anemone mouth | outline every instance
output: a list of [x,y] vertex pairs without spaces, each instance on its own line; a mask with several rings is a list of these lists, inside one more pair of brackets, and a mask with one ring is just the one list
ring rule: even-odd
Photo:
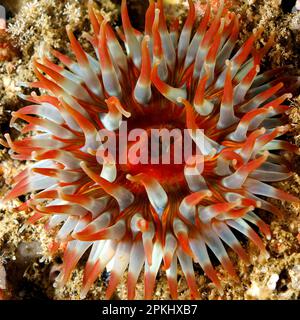
[[[135,154],[138,159],[136,160],[126,161],[126,164],[119,164],[120,171],[125,174],[136,175],[142,173],[152,176],[161,183],[163,187],[170,191],[180,188],[185,186],[184,169],[184,163],[182,160],[184,156],[184,151],[182,145],[177,148],[178,144],[176,140],[179,136],[182,140],[186,127],[185,120],[183,116],[184,112],[183,108],[177,106],[172,106],[177,109],[175,112],[169,112],[165,113],[157,110],[149,110],[141,116],[134,117],[128,119],[127,124],[128,132],[137,129],[141,130],[145,135],[141,135],[133,142],[128,142],[127,155],[127,160],[129,157],[129,151],[136,143],[145,144],[145,156],[140,155],[143,151],[141,145]],[[180,152],[180,159],[177,161],[178,155]],[[143,139],[147,141],[142,142]],[[166,137],[163,133],[166,133]],[[118,163],[118,159],[115,161]]]
[[[182,164],[175,164],[169,163],[171,164],[141,164],[137,165],[133,164],[129,164],[123,169],[126,174],[133,175],[137,175],[143,173],[156,179],[163,187],[168,193],[171,192],[181,191],[187,188],[183,171],[185,166]],[[145,192],[143,187],[131,185],[132,190],[135,192]]]
[[[157,273],[162,264],[167,276],[171,296],[177,299],[177,266],[181,266],[193,298],[199,298],[193,264],[197,262],[221,292],[223,288],[211,261],[212,253],[231,277],[237,277],[227,252],[229,246],[243,261],[248,261],[247,254],[235,235],[234,230],[250,239],[263,253],[267,254],[263,241],[253,226],[269,239],[271,235],[268,227],[256,213],[254,209],[259,208],[271,213],[280,214],[279,210],[262,197],[300,202],[297,198],[271,186],[270,182],[285,180],[291,174],[278,151],[298,152],[297,147],[278,138],[290,130],[283,115],[290,108],[283,103],[291,96],[282,85],[293,82],[292,90],[300,86],[298,77],[287,76],[285,67],[259,74],[259,63],[273,42],[273,38],[260,50],[252,49],[262,30],[256,30],[240,49],[236,49],[239,27],[238,17],[226,9],[222,0],[213,19],[209,4],[195,32],[195,9],[193,1],[189,0],[190,11],[182,29],[176,23],[168,30],[161,1],[150,3],[146,16],[145,34],[134,29],[130,23],[125,0],[121,6],[123,31],[115,32],[89,2],[89,13],[94,33],[89,39],[96,52],[96,59],[85,52],[68,27],[67,31],[76,61],[56,51],[51,52],[64,66],[55,64],[45,57],[34,64],[38,80],[29,86],[48,90],[49,94],[21,96],[32,104],[13,113],[12,126],[17,119],[26,121],[21,133],[34,132],[32,136],[14,142],[6,135],[12,157],[21,160],[34,160],[33,164],[15,178],[13,189],[4,197],[6,201],[23,194],[32,193],[31,198],[18,209],[33,210],[32,223],[44,216],[49,216],[47,228],[59,227],[53,248],[64,247],[64,262],[57,281],[61,286],[67,282],[72,271],[85,252],[90,250],[85,269],[81,297],[85,296],[93,283],[106,267],[110,267],[111,275],[106,297],[110,298],[123,275],[128,268],[128,298],[134,298],[136,284],[143,267],[145,271],[145,298],[151,298]],[[163,140],[158,139],[156,153],[149,147],[152,130],[165,130],[169,133],[176,129],[181,138],[186,129],[191,145],[189,157],[180,163],[174,162],[172,156],[179,155],[175,142],[181,139],[174,138],[166,147]],[[138,139],[123,141],[122,123],[125,118],[128,132],[139,129],[140,135]],[[113,149],[106,149],[110,141],[118,142]],[[160,161],[163,155],[171,156],[166,164]],[[147,158],[145,162],[140,160],[143,149]],[[133,146],[132,159],[128,159]],[[155,161],[149,162],[149,154]],[[196,149],[202,157],[197,158]]]

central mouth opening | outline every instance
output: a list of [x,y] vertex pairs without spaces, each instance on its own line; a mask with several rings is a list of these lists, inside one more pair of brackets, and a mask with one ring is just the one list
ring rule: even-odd
[[126,154],[127,163],[118,163],[122,171],[127,174],[134,175],[142,173],[146,174],[156,179],[163,185],[173,185],[184,182],[184,173],[185,159],[184,151],[185,131],[186,127],[182,109],[177,108],[172,112],[150,110],[140,117],[132,117],[125,123],[126,127],[126,133],[121,127],[118,134],[119,150],[122,157]]

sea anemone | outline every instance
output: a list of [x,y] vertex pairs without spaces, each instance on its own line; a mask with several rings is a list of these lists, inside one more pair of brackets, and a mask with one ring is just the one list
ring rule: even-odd
[[[182,29],[177,20],[168,27],[165,17],[162,0],[150,1],[146,16],[144,34],[135,29],[130,21],[125,0],[121,4],[122,29],[118,28],[116,33],[89,1],[88,9],[94,36],[86,35],[95,50],[94,56],[84,51],[68,26],[67,32],[76,61],[54,49],[51,54],[62,63],[57,65],[46,56],[34,61],[34,68],[38,81],[31,83],[29,87],[41,89],[49,94],[21,96],[32,104],[12,113],[11,126],[15,126],[18,119],[26,122],[21,130],[23,137],[15,141],[5,135],[13,159],[34,161],[29,167],[15,178],[13,187],[3,200],[8,201],[21,195],[32,194],[18,210],[32,210],[31,223],[48,216],[46,227],[59,229],[55,240],[54,249],[59,246],[64,248],[63,264],[56,283],[64,286],[80,259],[90,249],[84,272],[81,298],[85,297],[94,281],[107,267],[111,273],[105,297],[110,298],[124,273],[128,268],[128,298],[133,300],[138,279],[144,267],[144,298],[151,299],[157,274],[160,269],[165,270],[172,298],[177,298],[177,268],[179,263],[193,298],[199,297],[193,263],[198,263],[217,288],[222,292],[222,285],[211,260],[213,254],[228,273],[236,278],[236,272],[227,252],[230,247],[243,261],[250,261],[241,243],[243,236],[251,240],[263,253],[267,254],[259,231],[269,240],[271,236],[268,225],[257,215],[256,208],[280,215],[280,210],[270,203],[266,197],[299,203],[299,199],[268,184],[286,179],[291,176],[289,165],[283,156],[284,152],[298,152],[298,147],[278,138],[290,130],[285,114],[290,106],[282,104],[291,96],[283,84],[292,92],[299,84],[299,78],[286,75],[288,69],[284,67],[259,73],[260,62],[275,40],[272,36],[263,48],[255,49],[255,43],[264,30],[256,30],[240,48],[236,48],[239,32],[239,15],[229,11],[221,0],[217,12],[212,12],[208,2],[205,13],[197,27],[194,1],[189,0],[189,12]],[[114,155],[106,156],[103,146],[109,137],[99,139],[98,131],[105,129],[121,141],[120,126],[125,117],[129,129],[141,128],[148,133],[152,129],[187,129],[193,143],[193,156],[185,163],[145,163],[134,161],[122,163]],[[140,160],[139,147],[149,141],[147,136],[131,142],[130,147],[136,149],[135,160]],[[202,156],[201,171],[195,155],[197,150]],[[165,152],[175,155],[175,143]],[[202,129],[201,139],[197,140],[198,129]]]

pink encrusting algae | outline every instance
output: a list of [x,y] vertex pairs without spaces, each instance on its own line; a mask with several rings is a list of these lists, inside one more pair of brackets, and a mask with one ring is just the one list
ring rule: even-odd
[[[146,13],[145,32],[141,33],[133,27],[130,21],[125,0],[121,4],[122,28],[115,32],[89,1],[88,9],[94,35],[88,37],[95,50],[96,58],[85,52],[68,27],[67,31],[76,61],[56,51],[51,52],[62,64],[58,65],[44,57],[35,62],[35,71],[38,81],[30,84],[31,88],[46,89],[50,94],[23,96],[31,104],[13,113],[11,126],[19,119],[27,122],[21,130],[27,137],[14,141],[5,134],[12,158],[20,160],[33,160],[33,164],[15,178],[13,187],[3,200],[7,201],[30,192],[30,198],[18,209],[33,211],[32,223],[43,217],[49,217],[46,228],[59,228],[53,248],[64,247],[63,265],[56,284],[64,285],[84,253],[90,249],[84,272],[81,298],[85,297],[93,283],[109,264],[111,274],[105,297],[111,297],[124,273],[128,269],[128,298],[133,300],[138,279],[144,267],[144,294],[147,299],[152,297],[156,277],[160,268],[165,271],[172,298],[177,298],[177,272],[178,262],[186,279],[192,298],[199,298],[193,263],[198,263],[221,292],[223,287],[211,261],[212,253],[232,277],[238,278],[226,248],[230,248],[245,262],[249,257],[240,242],[238,233],[250,239],[263,253],[268,254],[258,231],[269,240],[271,236],[269,228],[255,212],[256,207],[279,216],[281,212],[264,197],[300,203],[299,199],[268,184],[286,179],[291,175],[288,164],[284,159],[282,152],[299,152],[297,147],[279,138],[290,130],[285,115],[290,106],[283,104],[299,86],[299,78],[288,75],[285,67],[259,73],[259,66],[262,59],[274,42],[273,36],[262,49],[255,49],[255,43],[264,30],[256,30],[240,48],[236,48],[239,32],[239,17],[224,6],[224,1],[220,0],[217,12],[213,15],[208,4],[204,15],[197,26],[194,2],[189,0],[189,14],[180,32],[178,23],[171,23],[170,31],[165,20],[162,0],[151,1]],[[101,143],[97,137],[97,131],[104,128],[117,133],[122,118],[127,120],[128,128],[171,128],[188,129],[194,142],[203,155],[203,172],[199,171],[195,162],[191,161],[187,164],[149,164],[135,163],[119,164],[117,160],[108,162],[101,161]],[[194,133],[198,128],[204,130],[204,144],[197,143]]]

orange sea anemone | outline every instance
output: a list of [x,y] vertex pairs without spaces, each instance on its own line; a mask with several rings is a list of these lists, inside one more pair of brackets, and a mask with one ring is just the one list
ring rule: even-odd
[[[128,268],[128,299],[134,298],[136,284],[143,268],[144,276],[145,298],[151,298],[159,268],[165,271],[172,298],[177,298],[177,268],[180,264],[193,298],[199,297],[193,264],[197,262],[220,291],[223,287],[211,261],[213,254],[229,274],[236,278],[235,269],[227,254],[227,248],[231,248],[241,259],[248,261],[248,256],[240,241],[240,234],[248,238],[265,254],[266,250],[258,232],[268,239],[272,236],[268,226],[257,214],[256,207],[276,215],[281,212],[264,197],[300,203],[299,199],[271,186],[271,182],[287,179],[291,174],[282,152],[299,152],[297,147],[279,138],[290,130],[285,114],[289,107],[285,102],[299,85],[299,78],[286,75],[288,70],[284,67],[260,73],[260,62],[273,43],[273,36],[262,49],[255,49],[254,43],[262,33],[261,29],[256,30],[240,48],[236,47],[239,31],[239,17],[228,10],[221,0],[213,19],[209,3],[198,26],[193,0],[189,0],[189,12],[182,29],[176,21],[168,26],[164,15],[163,0],[151,1],[147,11],[144,32],[137,31],[130,22],[125,0],[121,4],[122,27],[116,33],[90,2],[88,8],[94,36],[88,36],[96,55],[85,53],[68,26],[67,31],[76,60],[53,50],[52,54],[60,63],[56,64],[45,56],[33,64],[38,80],[29,86],[46,90],[49,94],[22,96],[32,104],[12,113],[11,126],[19,119],[26,123],[20,132],[27,135],[14,142],[5,134],[12,158],[34,162],[15,178],[13,188],[5,197],[5,202],[29,192],[30,197],[19,209],[32,211],[31,223],[48,216],[47,228],[59,228],[55,241],[65,248],[61,272],[57,279],[58,285],[64,285],[84,253],[89,251],[84,273],[81,297],[85,297],[90,287],[107,266],[110,271],[110,278],[105,297],[110,298],[124,273]],[[192,154],[186,163],[161,163],[162,153],[175,156],[175,142],[156,156],[157,163],[147,163],[140,161],[142,146],[147,145],[151,129],[188,130],[193,143]],[[108,157],[104,145],[108,138],[99,139],[98,132],[105,129],[121,141],[120,124],[125,118],[129,131],[139,127],[147,135],[130,141],[129,147],[133,155],[131,161],[120,163],[119,158],[112,154]],[[201,167],[196,160],[196,153],[201,155]],[[117,153],[123,145],[117,144]],[[201,140],[197,138],[199,128]]]

